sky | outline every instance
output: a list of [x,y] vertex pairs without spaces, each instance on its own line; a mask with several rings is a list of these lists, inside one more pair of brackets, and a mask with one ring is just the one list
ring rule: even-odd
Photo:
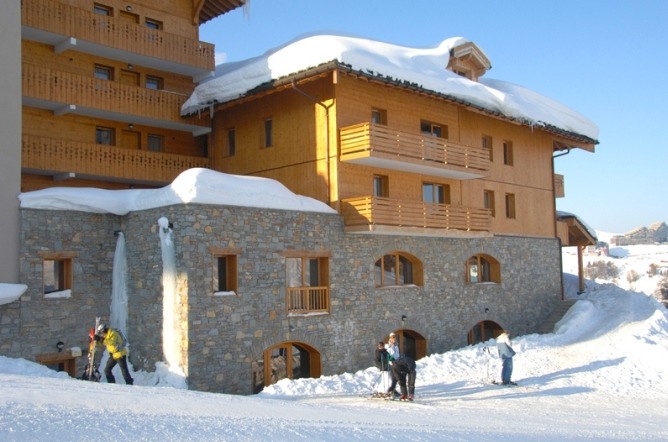
[[[668,440],[668,365],[668,310],[650,296],[659,278],[645,275],[649,263],[668,263],[668,245],[614,247],[610,251],[615,257],[586,255],[585,260],[612,260],[621,270],[619,282],[627,281],[624,275],[633,270],[642,276],[631,289],[602,280],[587,280],[585,293],[577,296],[577,257],[573,248],[564,248],[564,281],[567,297],[578,300],[550,334],[511,336],[515,352],[513,378],[518,387],[495,386],[500,377],[500,362],[494,340],[426,357],[417,362],[416,400],[412,403],[371,398],[373,392],[385,388],[385,379],[372,363],[374,349],[370,349],[368,369],[313,379],[283,380],[252,397],[191,391],[160,363],[155,372],[131,371],[136,385],[98,383],[73,379],[30,361],[0,356],[0,441],[116,441],[120,439],[148,441],[297,441],[384,440],[417,441],[595,441]],[[104,352],[101,363],[109,356]]]
[[668,70],[667,44],[668,40],[668,2],[661,0],[637,2],[616,0],[564,1],[538,4],[530,0],[461,2],[434,0],[409,4],[395,0],[375,1],[340,0],[336,2],[304,0],[250,0],[248,7],[233,11],[202,26],[199,39],[215,44],[218,61],[239,61],[260,55],[305,33],[322,32],[346,33],[405,46],[430,48],[451,37],[463,37],[476,43],[490,57],[492,68],[485,77],[519,84],[568,106],[593,121],[600,129],[596,153],[577,150],[555,161],[555,172],[565,175],[565,197],[557,200],[557,209],[577,214],[588,224],[600,230],[621,233],[659,221],[668,221],[665,191],[668,186],[668,174],[664,173],[668,159],[668,143],[660,130],[668,119],[668,90],[661,81],[661,75]]

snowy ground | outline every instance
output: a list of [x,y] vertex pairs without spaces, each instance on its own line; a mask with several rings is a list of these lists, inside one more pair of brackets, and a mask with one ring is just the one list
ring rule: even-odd
[[[407,403],[368,398],[380,376],[375,368],[337,376],[281,382],[252,397],[195,392],[161,385],[175,384],[161,373],[134,373],[137,385],[132,387],[75,380],[28,361],[0,357],[0,441],[107,440],[181,441],[202,440],[464,440],[469,441],[668,440],[668,311],[650,296],[658,279],[645,274],[650,261],[668,260],[668,245],[616,248],[617,266],[644,275],[631,289],[600,281],[587,281],[587,292],[576,296],[575,254],[564,250],[565,285],[570,296],[580,299],[552,334],[515,337],[512,343],[516,351],[514,377],[520,387],[501,387],[490,383],[499,377],[500,364],[493,348],[490,354],[485,350],[493,341],[427,357],[417,362],[416,403]],[[622,286],[629,283],[622,275],[617,283]]]

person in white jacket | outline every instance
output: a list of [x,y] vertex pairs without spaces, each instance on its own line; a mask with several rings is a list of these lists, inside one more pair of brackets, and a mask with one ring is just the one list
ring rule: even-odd
[[497,348],[502,361],[502,368],[501,377],[503,385],[517,385],[516,383],[511,381],[511,377],[513,369],[513,356],[517,353],[512,349],[509,333],[509,331],[505,330],[496,338]]
[[387,353],[387,358],[390,368],[389,372],[391,379],[391,385],[387,392],[389,396],[399,396],[399,394],[396,390],[396,385],[399,379],[394,376],[394,372],[391,368],[394,360],[399,359],[400,355],[399,347],[397,342],[395,333],[390,333],[389,336],[388,341],[385,345],[385,349]]

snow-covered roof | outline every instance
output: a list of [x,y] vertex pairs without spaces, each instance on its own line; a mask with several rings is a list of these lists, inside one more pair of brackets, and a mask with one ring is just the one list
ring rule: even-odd
[[597,240],[597,231],[592,228],[579,217],[573,213],[562,211],[557,211],[556,216],[557,220],[563,220],[568,218],[572,218],[576,220],[581,226],[585,228],[588,234],[595,240]]
[[123,216],[129,212],[173,205],[191,203],[255,207],[312,212],[336,213],[336,211],[324,203],[308,197],[296,195],[279,182],[267,178],[233,175],[202,168],[193,168],[183,172],[169,185],[159,189],[108,190],[95,188],[81,188],[55,187],[19,194],[21,208],[53,210],[74,210],[95,213],[109,213]]
[[411,48],[353,36],[316,34],[307,34],[279,47],[270,50],[259,56],[242,61],[226,63],[217,66],[215,77],[198,86],[183,106],[181,113],[187,115],[216,104],[236,100],[261,85],[335,60],[356,70],[369,72],[399,81],[418,85],[422,88],[524,123],[539,126],[548,126],[596,140],[599,132],[598,126],[582,115],[560,103],[521,86],[500,80],[484,79],[473,81],[447,70],[451,50],[470,41],[460,37],[449,38],[432,48]]

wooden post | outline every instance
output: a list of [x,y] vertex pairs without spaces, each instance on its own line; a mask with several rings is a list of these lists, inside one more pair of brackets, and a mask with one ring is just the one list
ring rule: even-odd
[[577,245],[578,268],[578,273],[579,281],[578,294],[584,293],[585,289],[584,275],[583,256],[583,252],[584,246]]

